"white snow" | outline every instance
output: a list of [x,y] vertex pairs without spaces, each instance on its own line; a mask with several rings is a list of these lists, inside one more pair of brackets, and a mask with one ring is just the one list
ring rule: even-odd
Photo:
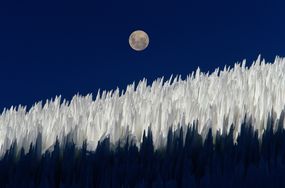
[[285,59],[277,57],[273,63],[267,63],[259,57],[249,68],[245,66],[246,62],[236,63],[233,68],[226,67],[222,70],[217,69],[211,74],[202,73],[199,68],[184,80],[179,76],[165,81],[160,77],[148,86],[146,78],[139,82],[135,88],[135,83],[128,85],[125,93],[119,90],[98,92],[95,100],[92,99],[92,94],[85,96],[75,95],[71,101],[62,100],[60,96],[43,104],[41,102],[37,103],[29,110],[22,106],[5,109],[0,116],[0,156],[5,152],[16,138],[19,149],[22,145],[27,152],[31,142],[35,143],[38,132],[42,132],[42,144],[43,152],[54,144],[57,136],[61,142],[67,134],[72,133],[72,137],[77,146],[81,146],[83,140],[87,138],[88,149],[95,149],[98,141],[106,136],[110,137],[111,143],[115,143],[121,138],[129,134],[135,137],[138,144],[142,139],[143,132],[151,125],[155,147],[161,147],[165,144],[168,130],[173,125],[175,131],[176,127],[191,125],[195,119],[199,121],[199,132],[205,136],[209,127],[212,127],[214,133],[216,130],[227,131],[233,122],[237,134],[246,113],[252,116],[253,125],[260,133],[264,130],[268,114],[272,110],[279,116],[284,107],[285,101]]

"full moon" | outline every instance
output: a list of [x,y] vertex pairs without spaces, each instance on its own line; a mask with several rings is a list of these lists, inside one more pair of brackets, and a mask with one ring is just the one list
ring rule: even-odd
[[132,32],[129,38],[129,44],[131,47],[133,49],[137,51],[141,51],[147,48],[147,47],[149,43],[149,38],[146,32],[145,32],[141,30],[137,30],[133,32]]

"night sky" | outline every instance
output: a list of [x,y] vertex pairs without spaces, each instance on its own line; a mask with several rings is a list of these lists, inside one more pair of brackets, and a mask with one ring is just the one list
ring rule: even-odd
[[[199,66],[203,72],[212,71],[218,67],[223,67],[245,59],[249,61],[248,66],[260,53],[267,61],[273,61],[276,55],[285,56],[285,2],[268,0],[210,1],[193,0],[183,1],[151,0],[136,1],[124,0],[116,0],[72,1],[11,1],[7,4],[0,3],[0,107],[0,112],[5,107],[22,104],[30,106],[37,101],[50,99],[58,95],[68,99],[78,93],[84,95],[92,92],[95,98],[98,90],[107,90],[119,88],[124,90],[128,84],[147,78],[149,83],[159,77],[169,78],[171,74],[175,75],[180,74],[184,78]],[[150,45],[145,51],[137,52],[131,49],[128,43],[129,34],[136,29],[141,29],[147,32],[150,38]]]

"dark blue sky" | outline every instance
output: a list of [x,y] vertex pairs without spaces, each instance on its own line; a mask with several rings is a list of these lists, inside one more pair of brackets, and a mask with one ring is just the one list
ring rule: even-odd
[[[224,65],[231,65],[245,58],[250,61],[254,60],[260,54],[269,61],[273,61],[275,55],[285,56],[285,17],[284,12],[285,2],[268,0],[210,1],[193,0],[183,1],[149,0],[140,1],[120,0],[96,0],[92,1],[34,1],[11,1],[7,4],[0,3],[0,88],[0,108],[21,104],[29,106],[37,101],[49,99],[60,94],[65,98],[70,99],[75,93],[85,94],[92,93],[96,96],[97,90],[112,89],[118,87],[124,89],[128,84],[146,77],[150,82],[158,77],[164,76],[168,79],[171,74],[181,74],[183,78],[199,66],[203,72],[212,71],[217,67],[224,67]],[[128,46],[128,38],[131,32],[137,29],[143,29],[150,35],[150,46],[144,52],[135,52]]]

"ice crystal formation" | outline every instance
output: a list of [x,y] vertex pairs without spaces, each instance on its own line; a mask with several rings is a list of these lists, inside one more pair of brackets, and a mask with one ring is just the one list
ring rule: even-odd
[[143,132],[150,127],[153,135],[154,146],[157,148],[165,145],[168,130],[171,126],[173,131],[180,127],[193,126],[193,122],[197,123],[199,133],[205,136],[210,127],[214,133],[218,130],[224,132],[229,132],[230,125],[234,126],[237,135],[241,124],[245,119],[245,115],[251,119],[253,127],[260,133],[265,129],[267,120],[269,115],[275,117],[274,127],[277,123],[285,102],[285,59],[277,57],[273,63],[267,63],[259,57],[250,67],[246,67],[246,60],[231,67],[225,66],[223,70],[216,69],[212,74],[201,72],[199,68],[191,74],[183,81],[180,76],[166,80],[160,77],[148,86],[146,78],[137,83],[129,84],[124,92],[119,90],[99,92],[94,100],[91,94],[85,96],[75,95],[71,101],[66,101],[59,96],[44,103],[38,102],[28,110],[24,106],[13,107],[4,110],[0,117],[0,152],[1,156],[16,140],[18,148],[22,147],[27,151],[31,143],[35,143],[38,133],[42,135],[42,146],[43,152],[53,146],[57,138],[61,143],[68,134],[79,147],[85,139],[89,150],[94,150],[101,139],[109,137],[112,144],[116,144],[118,140],[130,134],[138,144],[142,140]]

